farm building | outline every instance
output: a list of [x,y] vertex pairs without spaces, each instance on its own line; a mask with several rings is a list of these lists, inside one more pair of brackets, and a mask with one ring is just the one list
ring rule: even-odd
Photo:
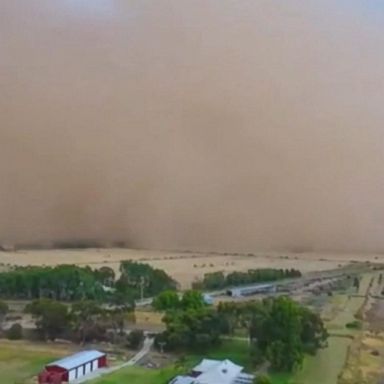
[[172,380],[169,384],[246,384],[252,384],[254,376],[243,372],[243,367],[235,364],[229,360],[225,360],[221,361],[208,359],[203,359],[192,371],[188,376],[178,376]]
[[95,350],[83,351],[46,365],[45,370],[38,376],[39,384],[60,384],[66,382],[70,383],[101,368],[106,367],[107,363],[106,354]]
[[237,287],[231,288],[227,290],[227,295],[233,297],[238,297],[247,296],[264,293],[272,293],[276,292],[277,289],[276,284],[255,284],[253,285],[245,286],[241,287]]

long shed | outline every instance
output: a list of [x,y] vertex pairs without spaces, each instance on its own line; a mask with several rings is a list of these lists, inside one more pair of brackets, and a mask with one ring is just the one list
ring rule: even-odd
[[257,284],[245,286],[235,287],[227,289],[227,295],[233,297],[237,297],[248,296],[263,293],[269,293],[276,292],[276,284],[270,283],[266,284]]
[[101,368],[106,367],[107,363],[107,358],[105,353],[95,350],[91,350],[87,351],[83,351],[56,361],[45,366],[45,370],[39,375],[39,384],[62,382],[66,382],[70,383]]

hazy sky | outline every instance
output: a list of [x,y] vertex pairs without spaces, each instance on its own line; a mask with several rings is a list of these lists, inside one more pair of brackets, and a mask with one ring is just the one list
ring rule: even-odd
[[374,0],[0,0],[0,240],[8,242],[74,238],[125,239],[141,247],[218,249],[225,250],[296,249],[384,251],[384,1]]

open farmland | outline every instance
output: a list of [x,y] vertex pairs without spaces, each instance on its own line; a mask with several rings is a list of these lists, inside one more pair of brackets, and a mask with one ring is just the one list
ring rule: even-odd
[[2,340],[0,343],[0,368],[1,376],[0,380],[1,384],[21,384],[33,382],[32,377],[39,373],[45,364],[69,354],[71,350],[70,348],[52,345],[40,345],[24,342],[9,342]]
[[[365,298],[368,297],[370,282],[374,274],[370,273],[366,273],[361,277],[358,295],[343,294],[339,293],[330,297],[329,302],[322,311],[330,336],[328,340],[328,345],[325,349],[319,350],[315,356],[309,356],[305,359],[303,369],[299,371],[295,377],[295,384],[310,384],[314,383],[333,384],[339,383],[339,378],[348,357],[348,352],[351,345],[361,332],[356,330],[346,329],[346,324],[355,320],[355,316],[365,303]],[[351,383],[347,381],[344,383]]]
[[181,288],[189,288],[193,281],[200,278],[206,273],[220,270],[225,272],[240,271],[256,268],[295,268],[305,272],[318,271],[334,269],[354,261],[384,262],[384,255],[329,254],[311,253],[260,253],[254,254],[190,252],[180,252],[124,249],[87,249],[85,250],[39,250],[8,252],[0,252],[0,263],[14,265],[49,265],[66,264],[89,265],[96,268],[107,265],[118,271],[120,261],[129,260],[145,262],[157,268],[163,269],[181,284]]

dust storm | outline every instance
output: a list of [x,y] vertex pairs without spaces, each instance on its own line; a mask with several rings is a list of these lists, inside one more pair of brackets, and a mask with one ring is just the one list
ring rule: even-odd
[[257,250],[384,251],[384,107],[383,8],[376,1],[280,0],[1,0],[0,10],[0,243],[21,243],[68,239],[96,239],[102,242],[122,240],[135,247],[168,249]]

